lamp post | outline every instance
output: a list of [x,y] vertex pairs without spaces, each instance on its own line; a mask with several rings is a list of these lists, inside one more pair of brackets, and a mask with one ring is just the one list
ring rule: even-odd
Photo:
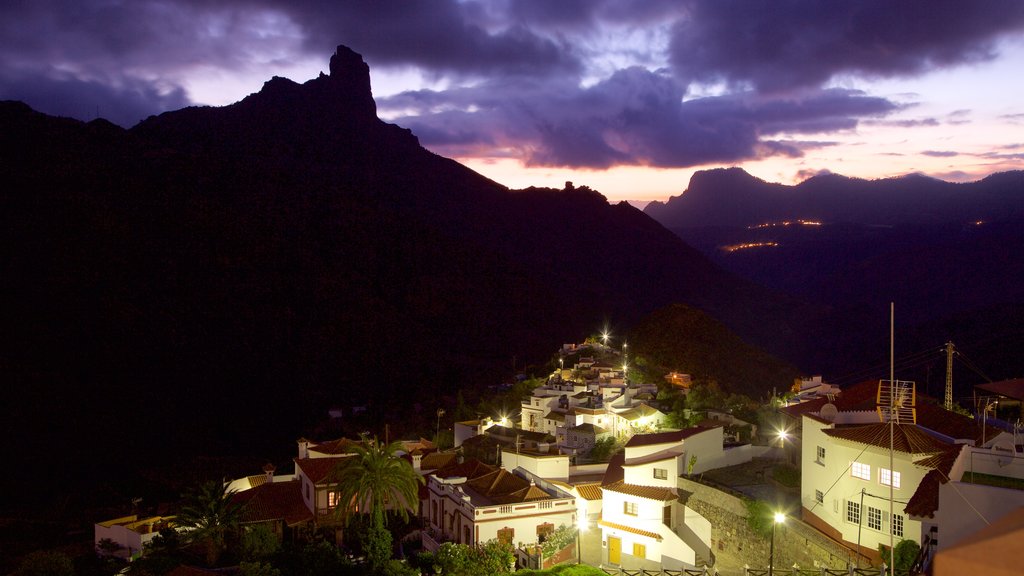
[[438,443],[440,443],[439,431],[440,423],[440,419],[445,413],[444,409],[440,408],[436,411],[437,419],[437,423],[436,434],[435,438]]
[[776,529],[776,525],[784,522],[786,516],[782,513],[776,512],[773,519],[769,561],[768,576],[773,576],[774,546],[775,535]]

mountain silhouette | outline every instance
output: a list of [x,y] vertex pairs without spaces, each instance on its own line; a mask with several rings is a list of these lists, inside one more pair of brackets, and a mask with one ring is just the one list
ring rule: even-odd
[[168,455],[234,453],[266,458],[334,406],[370,405],[380,426],[390,421],[394,434],[432,418],[435,409],[459,388],[484,387],[510,376],[514,357],[542,359],[558,344],[595,332],[605,320],[622,327],[673,301],[702,309],[747,340],[800,365],[823,347],[811,328],[821,312],[726,273],[661,225],[626,203],[613,204],[588,187],[509,189],[423,148],[411,132],[376,118],[368,68],[359,55],[341,45],[330,61],[330,73],[301,84],[274,77],[257,93],[226,107],[192,107],[151,117],[127,131],[102,120],[86,123],[43,115],[18,102],[0,102],[0,231],[3,248],[0,354],[9,399],[2,415],[9,437],[32,438],[32,443],[7,446],[22,470],[52,470],[54,459],[34,446],[53,446],[77,437],[79,449],[64,454],[59,465],[99,481],[118,470],[166,463]]

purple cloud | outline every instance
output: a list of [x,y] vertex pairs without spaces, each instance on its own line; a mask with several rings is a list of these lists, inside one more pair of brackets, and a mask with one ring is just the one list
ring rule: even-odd
[[823,85],[836,76],[848,74],[872,77],[915,75],[940,67],[985,61],[994,58],[996,39],[1011,32],[1019,33],[1024,25],[1024,3],[1011,0],[976,3],[948,0],[830,2],[807,0],[778,0],[771,2],[710,1],[689,3],[690,15],[674,25],[670,51],[673,66],[681,78],[753,86],[764,92],[782,92]]
[[585,89],[570,83],[496,86],[487,84],[445,92],[421,91],[400,94],[378,102],[381,111],[398,110],[412,113],[394,121],[411,128],[426,145],[454,155],[465,154],[474,147],[518,150],[530,165],[605,168],[623,163],[661,167],[688,167],[714,162],[730,162],[776,155],[793,157],[802,155],[802,148],[814,146],[812,142],[771,141],[763,137],[781,133],[820,133],[854,128],[859,117],[884,115],[899,109],[896,104],[855,91],[833,90],[811,92],[799,99],[766,99],[750,93],[683,101],[684,87],[667,75],[636,67],[618,71],[606,80]]
[[938,151],[929,150],[925,151],[922,151],[921,154],[926,156],[933,157],[954,157],[959,155],[959,153],[954,151]]

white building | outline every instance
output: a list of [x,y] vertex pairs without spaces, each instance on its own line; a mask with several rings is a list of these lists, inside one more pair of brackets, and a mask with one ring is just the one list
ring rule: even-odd
[[623,451],[610,465],[602,486],[603,499],[600,525],[602,532],[602,562],[627,569],[681,569],[711,564],[711,526],[708,520],[681,502],[677,488],[678,478],[691,468],[696,472],[714,467],[714,463],[723,461],[722,428],[691,429],[633,436]]
[[422,533],[423,547],[430,552],[436,550],[442,542],[450,541],[470,545],[478,545],[494,539],[519,547],[537,543],[540,537],[551,533],[560,526],[574,526],[576,522],[576,497],[519,467],[512,472],[476,461],[468,462],[445,468],[429,475],[427,486],[429,500],[425,506],[423,522],[426,528]]

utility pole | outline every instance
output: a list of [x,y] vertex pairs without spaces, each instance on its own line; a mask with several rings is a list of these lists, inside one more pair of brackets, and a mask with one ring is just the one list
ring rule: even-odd
[[952,364],[953,360],[954,346],[952,342],[948,341],[945,346],[946,352],[946,372],[945,391],[944,406],[946,410],[952,410]]

